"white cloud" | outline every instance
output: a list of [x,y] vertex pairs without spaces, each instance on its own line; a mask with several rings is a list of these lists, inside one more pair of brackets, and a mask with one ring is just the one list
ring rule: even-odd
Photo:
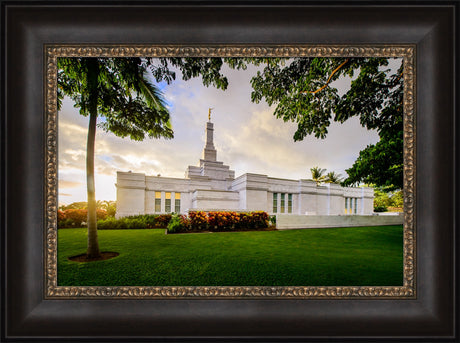
[[59,186],[61,189],[70,188],[74,188],[79,187],[83,184],[80,182],[73,181],[67,180],[59,180]]
[[[322,140],[307,136],[302,142],[294,142],[293,137],[296,127],[296,123],[285,123],[273,116],[274,108],[270,108],[266,103],[255,104],[250,101],[251,86],[249,81],[257,68],[251,67],[246,71],[223,70],[229,80],[229,88],[225,91],[202,86],[201,79],[193,79],[185,82],[178,78],[170,85],[162,89],[170,106],[171,120],[175,134],[173,140],[157,139],[147,139],[141,142],[124,139],[98,129],[96,137],[96,197],[101,200],[114,200],[116,196],[116,170],[144,172],[148,175],[158,175],[176,177],[183,177],[187,165],[196,165],[200,158],[204,142],[204,131],[209,107],[213,107],[212,118],[215,130],[214,141],[217,151],[218,160],[222,161],[236,171],[237,176],[246,172],[261,173],[276,177],[293,178],[309,178],[309,168],[316,165],[344,174],[344,170],[350,167],[362,149],[368,144],[377,142],[378,134],[363,129],[355,117],[342,124],[332,123],[327,138]],[[67,188],[65,193],[60,194],[59,202],[86,201],[86,177],[85,173],[86,141],[88,118],[80,115],[69,99],[65,99],[59,118],[59,180],[81,183],[81,187]]]

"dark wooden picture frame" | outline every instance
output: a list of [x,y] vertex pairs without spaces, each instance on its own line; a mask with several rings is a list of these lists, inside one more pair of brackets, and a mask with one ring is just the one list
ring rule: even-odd
[[[4,1],[2,5],[2,73],[5,77],[2,86],[2,274],[2,340],[59,340],[66,339],[118,341],[155,340],[300,340],[402,340],[417,339],[454,341],[457,337],[455,318],[455,208],[456,204],[455,143],[455,63],[458,2],[434,3],[428,6],[379,2],[367,4],[325,2],[320,5],[311,2],[285,4],[278,2],[255,3],[229,2],[141,2],[135,5],[114,2],[97,4],[85,2],[57,4],[53,2],[27,4]],[[48,211],[56,212],[55,205],[47,202],[45,185],[47,146],[45,115],[46,63],[45,46],[55,44],[119,44],[128,42],[133,44],[178,45],[221,45],[329,44],[357,47],[364,45],[414,45],[416,50],[416,206],[417,298],[410,299],[181,299],[46,299],[46,277],[43,272],[49,237],[45,236]]]

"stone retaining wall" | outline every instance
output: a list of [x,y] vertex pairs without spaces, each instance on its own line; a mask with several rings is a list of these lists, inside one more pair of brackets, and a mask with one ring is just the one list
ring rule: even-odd
[[278,230],[293,229],[324,228],[339,227],[371,226],[398,225],[404,224],[403,223],[404,218],[402,212],[401,214],[391,215],[340,215],[335,216],[331,215],[330,216],[314,215],[276,215],[276,226]]

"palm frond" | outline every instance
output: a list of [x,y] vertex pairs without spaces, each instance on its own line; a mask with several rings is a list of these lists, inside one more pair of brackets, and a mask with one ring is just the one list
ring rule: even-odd
[[141,94],[148,106],[153,109],[160,110],[166,110],[166,103],[162,92],[144,75],[144,77],[139,79],[140,83],[139,85],[140,89]]

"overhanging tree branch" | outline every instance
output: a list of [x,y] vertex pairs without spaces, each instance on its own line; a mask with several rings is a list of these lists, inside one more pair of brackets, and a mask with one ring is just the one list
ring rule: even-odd
[[318,89],[314,91],[304,91],[300,93],[304,94],[308,93],[312,94],[315,94],[321,91],[329,85],[330,81],[334,74],[342,68],[349,60],[350,59],[347,59],[342,63],[335,69],[332,72],[328,78],[326,82],[323,86]]

